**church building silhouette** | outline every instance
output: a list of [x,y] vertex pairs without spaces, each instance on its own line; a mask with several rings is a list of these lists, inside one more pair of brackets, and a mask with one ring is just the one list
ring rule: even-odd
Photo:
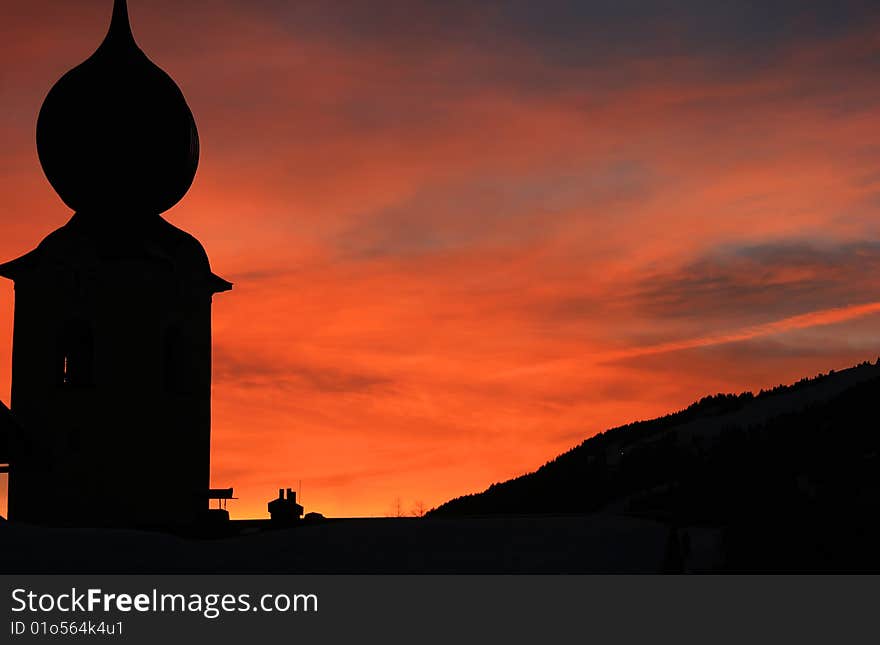
[[36,249],[0,267],[0,275],[15,282],[15,306],[11,405],[12,419],[0,419],[7,428],[0,449],[0,463],[9,463],[8,515],[11,520],[40,524],[92,526],[175,526],[195,523],[207,515],[210,482],[212,298],[233,285],[212,272],[207,254],[198,240],[164,220],[160,215],[179,202],[192,184],[200,156],[195,121],[177,84],[141,51],[131,32],[125,0],[115,0],[110,30],[95,54],[63,76],[47,95],[37,123],[37,145],[42,169],[59,196],[76,213],[65,225],[48,235]]

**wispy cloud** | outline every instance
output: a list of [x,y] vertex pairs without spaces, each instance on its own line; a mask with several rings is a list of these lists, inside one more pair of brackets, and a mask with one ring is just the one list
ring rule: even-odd
[[219,385],[233,384],[238,387],[273,389],[278,389],[291,393],[297,390],[313,390],[325,393],[365,392],[394,385],[392,380],[380,375],[323,364],[319,361],[307,362],[303,359],[297,360],[286,354],[273,356],[265,354],[230,350],[221,345],[214,350],[215,362],[214,379]]
[[835,324],[871,315],[880,312],[880,301],[810,312],[759,325],[748,327],[731,332],[631,348],[600,355],[600,361],[614,361],[655,354],[659,354],[745,341],[798,330]]

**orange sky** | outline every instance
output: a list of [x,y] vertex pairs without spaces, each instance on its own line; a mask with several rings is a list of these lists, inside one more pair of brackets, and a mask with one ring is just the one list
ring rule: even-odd
[[[199,124],[203,157],[193,190],[165,217],[204,242],[216,273],[236,283],[233,292],[215,297],[213,485],[236,488],[233,517],[260,516],[279,487],[302,485],[305,508],[331,515],[380,515],[438,503],[529,470],[603,428],[665,413],[712,392],[759,389],[880,355],[880,248],[877,211],[880,204],[880,30],[872,13],[844,3],[832,19],[807,2],[770,2],[762,8],[712,10],[713,3],[682,3],[685,16],[651,3],[598,2],[590,9],[565,3],[487,3],[211,1],[129,1],[138,44],[181,85]],[[19,256],[71,216],[41,174],[34,143],[35,115],[56,78],[92,53],[107,27],[110,0],[5,2],[0,17],[0,141],[0,260]],[[0,396],[8,402],[13,301],[11,283],[0,284]]]

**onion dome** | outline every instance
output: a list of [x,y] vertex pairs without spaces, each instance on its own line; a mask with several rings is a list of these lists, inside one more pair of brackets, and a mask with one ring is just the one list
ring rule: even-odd
[[180,89],[166,73],[148,59],[135,42],[131,29],[125,0],[115,0],[110,28],[103,42],[90,58],[64,75],[49,92],[41,109],[37,125],[37,148],[43,169],[49,181],[64,202],[74,211],[111,217],[120,225],[122,219],[155,216],[169,209],[181,200],[193,182],[199,159],[198,135],[193,116]]

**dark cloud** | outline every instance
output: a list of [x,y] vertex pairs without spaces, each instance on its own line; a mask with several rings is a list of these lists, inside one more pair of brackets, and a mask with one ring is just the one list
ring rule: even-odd
[[[856,357],[877,341],[874,334],[852,337],[833,343],[809,335],[814,332],[793,329],[786,332],[787,339],[776,341],[730,341],[727,336],[806,314],[880,302],[880,242],[791,240],[766,243],[721,246],[679,266],[639,271],[601,289],[530,304],[526,313],[545,324],[565,324],[572,328],[608,319],[624,321],[610,333],[617,343],[623,337],[630,346],[650,348],[663,344],[713,338],[746,361],[767,355],[816,356],[853,349]],[[715,350],[696,347],[685,351],[696,353]],[[614,364],[626,364],[631,359],[613,360]],[[771,330],[754,332],[762,337]],[[851,321],[851,330],[859,326]]]
[[730,66],[767,61],[782,44],[796,40],[831,38],[878,18],[877,3],[855,0],[832,3],[820,0],[781,0],[714,2],[699,0],[501,0],[474,3],[462,0],[432,1],[395,0],[378,3],[365,0],[290,3],[284,0],[263,0],[247,3],[257,6],[280,25],[303,38],[322,33],[400,51],[432,48],[443,42],[470,51],[508,52],[524,48],[556,65],[603,65],[622,57],[704,55],[729,60]]
[[644,279],[628,297],[638,311],[652,318],[726,320],[747,323],[880,299],[880,242],[850,242],[837,244],[814,241],[791,241],[721,248],[676,270],[658,272]]
[[836,35],[855,25],[867,15],[876,15],[876,10],[867,2],[828,3],[816,0],[779,0],[727,2],[706,2],[702,0],[594,0],[590,2],[571,0],[543,3],[517,0],[498,4],[504,9],[498,14],[505,17],[515,32],[524,34],[548,48],[554,43],[569,45],[556,50],[577,57],[607,53],[674,54],[685,52],[715,52],[742,58],[758,50],[771,51],[778,43],[800,37],[819,37]]

